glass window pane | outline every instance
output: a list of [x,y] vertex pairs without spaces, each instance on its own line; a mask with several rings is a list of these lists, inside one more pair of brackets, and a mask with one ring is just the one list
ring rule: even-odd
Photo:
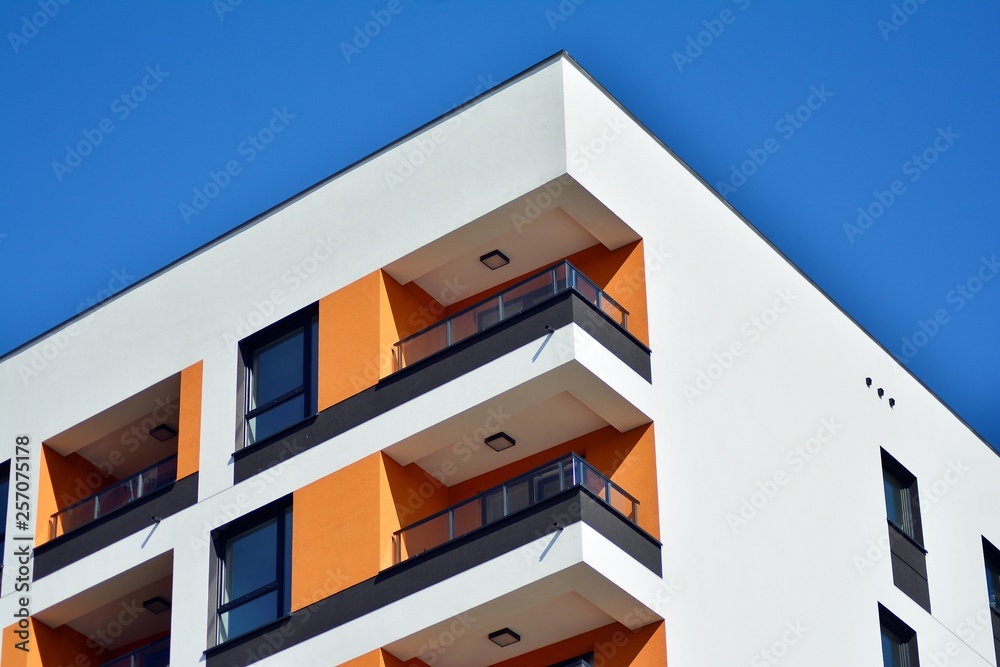
[[986,567],[988,594],[989,605],[995,610],[1000,611],[1000,565],[992,564],[988,563]]
[[303,368],[304,356],[304,330],[300,328],[253,352],[252,373],[251,409],[276,398],[304,384]]
[[0,520],[3,520],[3,526],[0,526],[0,533],[2,533],[5,529],[7,513],[9,486],[9,478],[4,478],[0,480]]
[[483,519],[484,523],[489,523],[504,517],[503,493],[502,489],[486,495],[483,498]]
[[577,273],[576,276],[576,290],[586,299],[596,306],[597,304],[597,287],[581,274]]
[[914,537],[913,530],[912,515],[908,506],[909,496],[909,490],[903,486],[895,477],[886,473],[884,477],[884,488],[887,516],[890,521],[911,537]]
[[613,320],[621,326],[625,326],[625,315],[622,309],[607,298],[601,298],[601,310]]
[[304,394],[299,394],[279,404],[249,420],[248,425],[248,443],[253,443],[268,437],[300,421],[307,416],[305,402],[306,398]]
[[505,292],[502,296],[504,304],[504,317],[510,317],[539,303],[552,297],[553,293],[552,273],[549,271]]
[[482,498],[477,498],[467,502],[463,503],[452,510],[454,525],[454,536],[458,537],[483,526],[484,516]]
[[894,479],[885,474],[883,479],[884,485],[884,493],[886,505],[887,518],[895,524],[899,525],[901,521],[898,503],[898,486]]
[[447,513],[421,524],[412,526],[403,530],[401,534],[401,559],[405,559],[419,554],[427,550],[445,543],[449,540],[449,521]]
[[223,594],[223,603],[233,600],[275,581],[276,576],[277,538],[277,519],[272,520],[230,539],[226,544],[225,555],[225,584]]
[[557,494],[560,490],[560,481],[558,464],[540,472],[533,478],[535,493],[535,498],[534,502],[540,502],[545,499]]
[[61,512],[58,516],[58,523],[56,535],[61,535],[87,523],[97,518],[97,509],[96,498],[92,498],[70,509]]
[[285,510],[283,527],[284,531],[283,564],[282,581],[281,583],[283,592],[282,609],[283,613],[287,613],[291,610],[290,601],[290,594],[291,592],[290,579],[292,552],[292,508],[290,507]]
[[247,602],[227,612],[220,615],[220,642],[239,636],[277,619],[277,599],[278,591],[275,590]]
[[400,362],[402,367],[416,362],[448,346],[447,335],[447,324],[443,322],[424,331],[418,335],[400,344],[399,351],[402,358]]
[[883,667],[897,667],[898,663],[896,659],[898,655],[898,644],[893,636],[888,635],[883,628],[881,639],[883,662]]
[[507,486],[508,498],[508,515],[526,508],[530,503],[530,480],[524,480]]

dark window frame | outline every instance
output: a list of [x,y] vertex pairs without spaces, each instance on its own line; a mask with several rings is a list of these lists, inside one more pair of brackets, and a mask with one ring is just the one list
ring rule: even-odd
[[3,556],[6,552],[6,530],[9,508],[9,487],[10,479],[11,461],[7,460],[0,464],[0,507],[2,507],[0,514],[0,548],[4,550],[0,552],[0,571],[2,571]]
[[[210,638],[212,644],[219,645],[246,635],[290,614],[291,572],[291,545],[293,526],[292,504],[291,497],[286,497],[248,514],[212,532],[214,579],[216,583],[215,606],[213,618],[214,636]],[[276,521],[275,560],[275,578],[270,582],[235,599],[223,602],[226,592],[227,566],[226,562],[227,546],[230,541],[272,521]],[[260,625],[223,638],[222,615],[258,599],[277,589],[275,615]]]
[[983,536],[982,540],[984,553],[985,572],[987,579],[987,602],[989,606],[994,648],[998,664],[1000,664],[1000,550]]
[[[898,643],[899,661],[893,663],[892,667],[919,667],[919,663],[917,637],[915,631],[903,622],[879,602],[878,607],[880,631],[880,640],[886,636]],[[883,651],[883,662],[886,657]]]
[[897,501],[902,507],[904,514],[909,513],[909,517],[904,517],[904,521],[895,521],[889,516],[888,497],[886,501],[887,520],[894,528],[920,548],[925,551],[924,546],[922,523],[919,500],[919,492],[917,478],[885,450],[881,448],[881,453],[883,476],[883,489],[892,482],[901,491]]
[[[289,429],[314,416],[317,412],[318,374],[318,304],[312,304],[296,312],[240,341],[239,346],[239,362],[240,370],[239,399],[242,417],[239,422],[240,426],[237,438],[237,449],[253,446],[280,438],[281,434]],[[254,357],[256,352],[299,330],[303,333],[302,384],[271,399],[264,404],[251,407],[254,399]],[[304,393],[303,412],[301,417],[264,436],[251,440],[250,421],[284,405]]]
[[993,591],[992,598],[988,597],[988,602],[993,613],[1000,616],[1000,550],[984,537],[983,538],[984,557],[987,579],[987,592],[989,597],[991,587]]

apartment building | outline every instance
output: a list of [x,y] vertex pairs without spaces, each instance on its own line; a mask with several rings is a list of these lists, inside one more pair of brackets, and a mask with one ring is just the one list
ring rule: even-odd
[[0,610],[3,666],[172,665],[528,666],[997,665],[1000,658],[1000,457],[566,55],[557,55],[259,216],[0,360],[0,458],[7,506]]

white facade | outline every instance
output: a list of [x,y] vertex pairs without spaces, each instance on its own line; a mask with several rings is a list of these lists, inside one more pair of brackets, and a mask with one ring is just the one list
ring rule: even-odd
[[[172,566],[171,665],[196,665],[204,659],[213,604],[207,532],[377,452],[388,451],[402,464],[433,456],[462,418],[473,424],[484,409],[502,403],[516,415],[568,391],[598,423],[623,430],[654,422],[663,578],[637,565],[582,523],[566,528],[545,560],[527,567],[512,553],[272,656],[262,664],[337,664],[383,647],[405,661],[420,654],[422,633],[540,580],[546,592],[530,589],[486,614],[520,613],[563,595],[581,595],[620,623],[636,605],[664,621],[669,665],[880,665],[878,602],[917,632],[921,665],[996,665],[983,572],[983,538],[1000,545],[1000,457],[566,57],[557,57],[279,207],[0,360],[0,460],[12,458],[17,435],[30,436],[33,472],[39,470],[39,445],[197,362],[204,361],[197,504],[32,583],[29,611],[53,628],[116,598],[121,590],[104,584],[119,572]],[[233,485],[234,414],[238,383],[237,341],[380,268],[437,296],[455,275],[478,292],[465,258],[504,244],[526,272],[599,242],[612,249],[643,239],[653,383],[647,383],[575,324],[516,350],[239,484]],[[881,476],[880,447],[901,462],[919,481],[932,614],[893,585]],[[0,615],[9,626],[19,608],[14,557],[15,491],[12,472]],[[493,664],[459,641],[436,665]],[[411,173],[399,164],[415,151],[427,156]]]

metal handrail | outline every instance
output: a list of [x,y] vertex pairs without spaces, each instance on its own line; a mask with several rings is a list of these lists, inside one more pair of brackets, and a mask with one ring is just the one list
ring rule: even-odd
[[[409,363],[413,363],[445,349],[458,342],[492,327],[509,318],[504,311],[504,296],[515,292],[525,285],[547,274],[551,276],[552,294],[530,305],[538,305],[566,291],[575,291],[623,329],[628,331],[628,311],[566,259],[552,266],[531,276],[440,321],[430,325],[394,343],[396,370],[400,370]],[[457,339],[453,337],[453,323],[465,315],[495,300],[497,304],[496,321]],[[404,359],[403,348],[405,344],[443,326],[446,340],[443,346],[426,354],[418,359],[408,362]],[[621,313],[621,321],[615,321],[605,310],[605,302]],[[579,285],[582,280],[595,296],[590,298]],[[559,279],[559,268],[565,268],[565,278]],[[513,314],[519,314],[522,309]]]
[[[157,479],[150,489],[145,485],[145,475],[171,461],[175,462],[178,455],[174,454],[144,469],[129,477],[119,481],[115,484],[92,494],[66,507],[51,515],[50,522],[50,539],[56,537],[58,522],[60,517],[92,501],[94,505],[93,517],[69,529],[73,530],[87,524],[113,511],[124,507],[161,488],[176,481],[176,464],[172,478]],[[108,509],[101,507],[101,498],[133,484],[135,481],[135,491],[127,502]],[[63,534],[69,531],[64,530]]]
[[[639,501],[576,454],[571,453],[511,479],[452,506],[393,532],[395,564],[404,561],[402,552],[403,534],[447,516],[448,520],[448,538],[427,548],[440,546],[501,519],[527,509],[558,493],[580,486],[590,489],[599,499],[637,525]],[[502,514],[490,520],[483,519],[481,524],[456,535],[455,513],[465,507],[499,493],[503,503]],[[527,480],[541,479],[543,473],[558,473],[559,489],[541,498],[532,499],[522,507],[510,511],[508,501],[509,497],[508,490]],[[631,510],[627,515],[616,508],[612,501],[612,489],[631,504]],[[588,484],[588,478],[600,483],[594,485]],[[590,486],[601,488],[596,490]]]

